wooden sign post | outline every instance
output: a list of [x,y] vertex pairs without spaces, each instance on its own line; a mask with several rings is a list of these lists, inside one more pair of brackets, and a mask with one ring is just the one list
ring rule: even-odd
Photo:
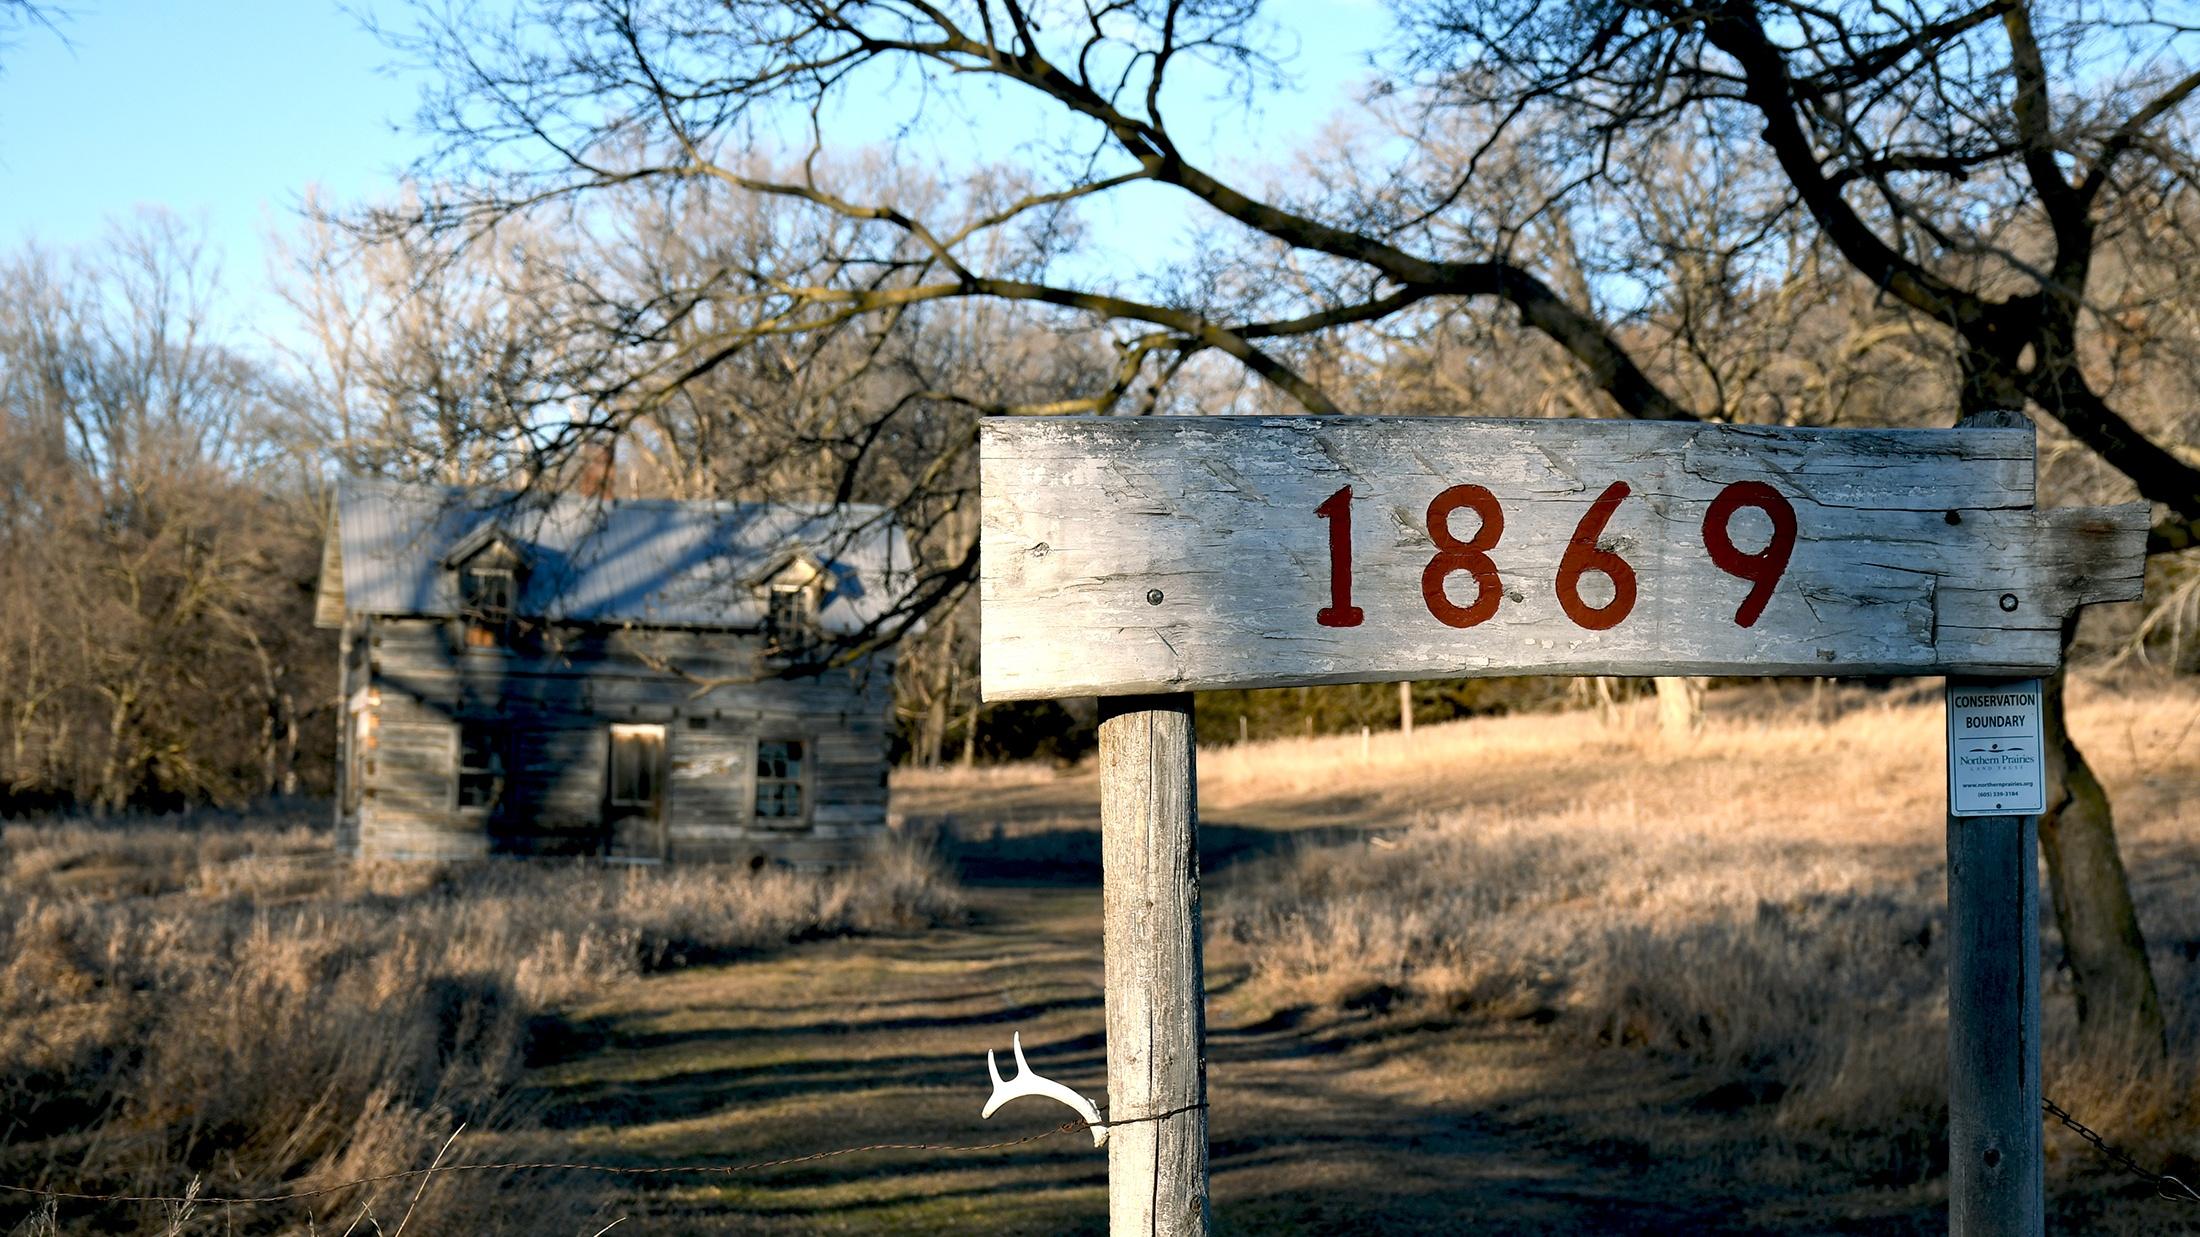
[[[986,700],[1101,696],[1110,1118],[1170,1116],[1110,1133],[1112,1232],[1202,1234],[1207,1226],[1203,1029],[1190,691],[1492,675],[1948,675],[2000,680],[2051,673],[2060,662],[2062,621],[2079,605],[2138,597],[2148,513],[2145,505],[2037,511],[2030,423],[1950,430],[1833,430],[1627,422],[1218,417],[989,420],[981,425],[983,693]],[[1995,989],[1994,1008],[2037,1005],[2036,878],[2025,842],[1991,821],[1951,817],[1951,890],[1992,889],[1952,909],[1958,988]],[[1997,1014],[1973,1025],[1958,994],[1953,1130],[1985,1129],[1978,1155],[2004,1193],[2032,1191],[2031,1221],[1969,1223],[1955,1206],[1959,1233],[2038,1231],[2037,1013],[2028,1049]],[[1971,1068],[2005,1050],[2014,1064],[1976,1075]]]
[[1960,1235],[2040,1234],[2044,1223],[2040,1058],[2037,815],[1951,816],[1948,820],[1950,1146],[1950,1231]]
[[1196,818],[1196,767],[1191,695],[1102,698],[1099,736],[1104,900],[1103,916],[1109,1117],[1161,1117],[1109,1129],[1110,1229],[1113,1234],[1205,1234],[1209,1227],[1204,994]]
[[[2044,1224],[2037,814],[2045,808],[2041,682],[1951,677],[1947,680],[1949,807],[1947,839],[1949,928],[1950,1230],[1958,1235],[2041,1234]],[[1994,412],[1963,419],[1963,429],[2030,428],[2019,413]]]

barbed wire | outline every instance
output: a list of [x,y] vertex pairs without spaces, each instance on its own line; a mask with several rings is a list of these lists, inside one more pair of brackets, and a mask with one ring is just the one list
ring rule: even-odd
[[583,1172],[622,1176],[653,1176],[679,1174],[736,1175],[861,1154],[890,1151],[919,1151],[949,1153],[978,1153],[1008,1149],[1090,1129],[1158,1122],[1209,1107],[1202,1101],[1152,1114],[1091,1122],[1075,1119],[1041,1132],[1014,1139],[981,1144],[881,1143],[829,1150],[782,1158],[728,1165],[629,1166],[579,1162],[535,1161],[441,1164],[357,1178],[327,1185],[258,1196],[103,1194],[0,1183],[0,1192],[71,1201],[197,1205],[260,1205],[310,1199],[365,1186],[458,1173],[545,1171]]
[[2177,1177],[2146,1168],[2126,1153],[2115,1147],[2052,1100],[2043,1096],[2042,1109],[2089,1143],[2102,1155],[2118,1164],[2136,1176],[2154,1185],[2157,1196],[2167,1201],[2200,1203],[2200,1193]]

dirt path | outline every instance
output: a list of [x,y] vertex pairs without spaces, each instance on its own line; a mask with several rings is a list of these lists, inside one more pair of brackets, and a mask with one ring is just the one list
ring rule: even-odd
[[[740,1163],[880,1142],[981,1144],[1044,1131],[1068,1113],[1026,1100],[983,1123],[977,1117],[989,1090],[982,1057],[1021,1031],[1034,1067],[1099,1099],[1104,1087],[1097,889],[980,884],[970,926],[914,938],[819,942],[758,962],[650,978],[577,1015],[570,1042],[534,1075],[545,1128],[512,1149],[648,1167]],[[1607,1131],[1671,1084],[1617,1053],[1584,1070],[1534,1035],[1428,1027],[1373,1011],[1326,1014],[1267,1010],[1240,998],[1244,976],[1225,962],[1210,974],[1213,1185],[1219,1230],[1233,1233],[1513,1232],[1764,1232],[1765,1211],[1683,1193],[1646,1142]],[[626,1232],[1102,1233],[1106,1157],[1078,1133],[987,1152],[879,1151],[722,1177],[683,1174],[607,1184]]]
[[[1942,1176],[1903,1144],[1784,1103],[1778,1072],[1593,1042],[1598,1024],[1538,1004],[1513,1023],[1495,1002],[1466,1017],[1424,1007],[1312,1008],[1282,1004],[1327,988],[1250,982],[1239,944],[1216,932],[1208,943],[1213,1191],[1218,1230],[1227,1233],[1945,1233]],[[1020,1031],[1035,1066],[1098,1100],[1104,1098],[1096,792],[1091,776],[1030,768],[897,779],[895,807],[911,831],[937,833],[972,891],[970,924],[917,937],[808,943],[768,958],[642,979],[579,1011],[520,1099],[543,1114],[541,1131],[499,1139],[495,1151],[661,1168],[747,1163],[874,1143],[982,1144],[1050,1130],[1067,1110],[1024,1100],[984,1123],[985,1057]],[[1596,887],[1645,931],[1720,915],[1742,924],[1765,907],[1906,892],[1939,881],[1938,712],[1882,693],[1844,689],[1810,705],[1819,723],[1787,721],[1796,704],[1774,693],[1722,693],[1711,740],[1680,752],[1576,716],[1484,719],[1424,730],[1412,741],[1295,740],[1202,753],[1201,845],[1210,923],[1224,924],[1245,858],[1300,841],[1349,847],[1385,842],[1425,824],[1524,821],[1599,845],[1602,804],[1629,821],[1654,890],[1616,877]],[[594,1179],[625,1233],[1100,1233],[1104,1228],[1105,1157],[1079,1134],[978,1153],[889,1149],[729,1175]],[[2188,690],[2145,696],[2094,683],[2075,714],[2111,792],[2151,935],[2195,941],[2190,768],[2140,743],[2148,727],[2176,734],[2195,714]],[[2145,1232],[2175,1222],[2138,1186],[2063,1160],[2053,1201],[2070,1231]],[[1763,980],[1745,951],[1683,1008],[1713,1013]],[[1874,1059],[1861,1059],[1854,1079],[1821,1080],[1840,1115],[1876,1112]],[[1728,956],[1676,946],[1644,963],[1668,978]],[[1875,1040],[1881,1052],[1939,1052],[1931,1033]],[[1711,792],[1728,799],[1706,814],[1733,836],[1703,834],[1688,812]],[[2157,950],[2157,968],[2182,993],[2185,961]],[[1836,731],[1854,748],[1829,765],[1824,743]],[[1799,1030],[1773,1047],[1816,1042]]]

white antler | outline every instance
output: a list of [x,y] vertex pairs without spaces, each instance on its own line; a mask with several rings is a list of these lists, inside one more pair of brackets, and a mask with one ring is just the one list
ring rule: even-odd
[[993,1094],[981,1113],[981,1119],[988,1118],[1009,1100],[1027,1095],[1054,1099],[1072,1108],[1089,1124],[1096,1148],[1104,1144],[1107,1130],[1092,1103],[1067,1086],[1039,1075],[1029,1068],[1020,1045],[1020,1032],[1012,1037],[1012,1047],[1018,1072],[1012,1080],[1004,1080],[998,1070],[993,1051],[988,1050],[987,1061],[993,1084]]

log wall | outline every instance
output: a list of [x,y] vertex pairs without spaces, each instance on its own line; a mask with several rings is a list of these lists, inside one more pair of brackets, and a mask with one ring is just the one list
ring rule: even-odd
[[[339,834],[360,857],[456,860],[496,854],[598,854],[606,844],[609,729],[616,722],[665,726],[664,831],[667,860],[776,860],[808,865],[846,861],[886,825],[891,663],[879,657],[860,668],[795,679],[768,679],[761,641],[751,634],[674,631],[572,630],[518,636],[507,647],[469,648],[462,625],[441,620],[355,617],[347,626],[346,700],[373,719],[357,810],[339,793]],[[469,720],[502,726],[505,778],[494,810],[460,809],[456,794],[459,727]],[[804,745],[804,816],[798,820],[754,817],[756,746],[763,740],[800,740]]]

